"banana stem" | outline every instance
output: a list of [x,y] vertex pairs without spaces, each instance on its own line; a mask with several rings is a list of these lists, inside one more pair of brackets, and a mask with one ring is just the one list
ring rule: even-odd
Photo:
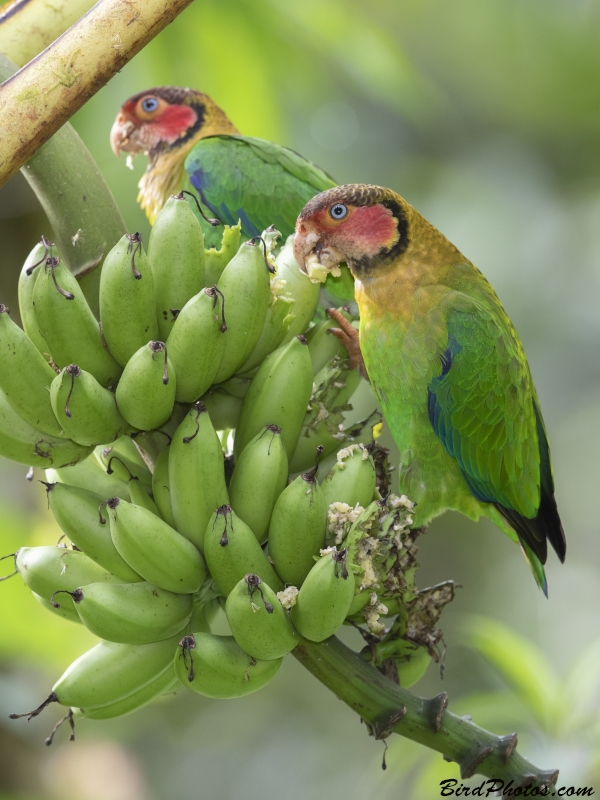
[[45,50],[0,87],[0,114],[2,133],[0,140],[0,187],[92,96],[150,41],[190,4],[193,0],[100,0],[80,20]]
[[514,788],[527,786],[550,787],[556,783],[558,771],[540,770],[516,752],[517,734],[499,737],[475,725],[469,718],[459,717],[446,710],[447,702],[446,692],[432,699],[421,698],[395,685],[334,636],[320,644],[303,639],[293,652],[298,661],[337,696],[353,709],[367,723],[370,733],[380,740],[394,732],[441,753],[445,759],[459,764],[463,780],[477,773],[505,783],[514,780]]

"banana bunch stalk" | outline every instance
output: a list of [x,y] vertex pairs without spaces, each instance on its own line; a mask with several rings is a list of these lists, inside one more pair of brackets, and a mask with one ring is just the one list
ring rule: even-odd
[[[273,228],[251,241],[240,242],[240,226],[224,228],[222,248],[205,251],[202,230],[183,193],[169,200],[155,222],[147,256],[140,234],[126,234],[106,257],[100,280],[100,319],[96,317],[54,246],[44,237],[28,257],[19,280],[20,327],[0,304],[0,454],[19,463],[43,469],[49,509],[64,535],[60,546],[23,547],[13,556],[15,571],[45,608],[71,622],[84,625],[102,641],[68,667],[40,706],[24,716],[32,718],[53,702],[68,708],[64,718],[73,727],[76,718],[105,719],[128,714],[179,687],[213,698],[241,697],[265,686],[302,637],[320,643],[345,624],[358,626],[368,642],[362,656],[406,686],[415,681],[440,654],[441,632],[435,627],[443,607],[452,597],[451,583],[420,592],[415,586],[416,551],[410,500],[391,495],[387,451],[373,440],[380,413],[349,427],[346,418],[361,377],[349,368],[341,343],[329,334],[329,319],[313,322],[320,291],[297,267],[289,240],[274,258],[278,234]],[[214,636],[210,625],[216,613],[225,614],[232,635]],[[319,481],[318,459],[336,459],[330,471]]]

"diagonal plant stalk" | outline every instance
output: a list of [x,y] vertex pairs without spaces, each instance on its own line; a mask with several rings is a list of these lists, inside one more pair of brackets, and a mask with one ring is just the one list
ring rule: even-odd
[[99,0],[93,8],[42,53],[0,86],[0,186],[26,162],[66,121],[140,50],[190,4],[193,0]]
[[558,770],[540,770],[516,752],[517,734],[499,737],[477,726],[468,718],[460,717],[446,710],[448,699],[445,693],[431,699],[421,698],[397,686],[334,636],[321,643],[316,643],[303,639],[292,653],[300,663],[350,707],[367,723],[370,733],[379,739],[384,739],[392,733],[396,733],[441,753],[445,759],[459,764],[463,780],[478,774],[507,782],[514,781],[513,788],[528,786],[553,787],[558,777]]

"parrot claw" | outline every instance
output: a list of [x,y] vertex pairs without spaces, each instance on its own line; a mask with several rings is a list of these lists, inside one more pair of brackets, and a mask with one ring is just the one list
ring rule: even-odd
[[348,352],[349,367],[352,369],[357,369],[359,373],[365,380],[369,380],[360,348],[359,339],[359,332],[340,312],[333,308],[329,308],[326,313],[331,318],[339,325],[339,328],[330,328],[327,332],[338,338]]

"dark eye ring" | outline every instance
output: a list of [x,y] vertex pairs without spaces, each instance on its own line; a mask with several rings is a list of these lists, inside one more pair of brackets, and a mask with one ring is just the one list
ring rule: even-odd
[[340,203],[336,203],[331,207],[329,212],[331,217],[335,220],[339,220],[343,219],[347,216],[348,210],[344,204]]
[[146,97],[142,102],[141,106],[143,111],[147,113],[151,113],[155,111],[158,107],[159,103],[157,99],[153,97]]

